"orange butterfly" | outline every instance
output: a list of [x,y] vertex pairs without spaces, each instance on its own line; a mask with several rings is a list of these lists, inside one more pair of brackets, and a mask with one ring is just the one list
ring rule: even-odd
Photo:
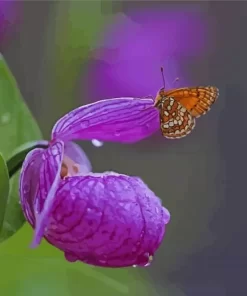
[[176,139],[184,137],[190,133],[195,126],[195,119],[207,113],[210,109],[211,105],[215,102],[219,95],[219,91],[218,88],[211,86],[201,87],[192,87],[173,89],[165,91],[165,82],[163,72],[163,68],[161,68],[164,85],[164,88],[161,89],[156,96],[154,106],[160,110],[160,118],[161,130],[164,137],[172,139]]

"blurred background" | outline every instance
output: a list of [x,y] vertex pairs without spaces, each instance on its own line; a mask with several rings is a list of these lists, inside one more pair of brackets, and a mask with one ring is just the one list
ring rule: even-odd
[[[88,155],[96,172],[111,170],[141,177],[162,200],[164,205],[171,213],[171,219],[162,245],[158,251],[151,266],[143,269],[131,268],[116,270],[97,268],[78,263],[67,263],[62,254],[44,242],[37,250],[28,249],[33,234],[29,226],[25,225],[13,236],[0,245],[0,262],[1,266],[0,295],[12,296],[65,295],[116,295],[207,296],[244,295],[247,264],[245,179],[246,175],[246,122],[247,118],[246,81],[246,61],[247,43],[244,37],[247,24],[247,2],[218,1],[96,1],[0,1],[0,49],[17,81],[23,96],[36,119],[45,138],[49,139],[51,128],[58,118],[77,106],[106,98],[129,96],[137,97],[154,96],[162,84],[160,67],[164,66],[167,87],[214,85],[220,89],[220,98],[207,115],[198,120],[196,128],[191,135],[178,141],[165,140],[159,132],[150,138],[132,145],[121,145],[117,143],[105,143],[99,148],[88,142],[79,143]],[[173,82],[178,76],[180,81]]]

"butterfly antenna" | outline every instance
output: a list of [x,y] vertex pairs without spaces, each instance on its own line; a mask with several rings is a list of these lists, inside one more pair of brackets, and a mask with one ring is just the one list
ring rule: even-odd
[[165,90],[165,84],[164,71],[162,66],[161,68],[161,73],[164,87]]

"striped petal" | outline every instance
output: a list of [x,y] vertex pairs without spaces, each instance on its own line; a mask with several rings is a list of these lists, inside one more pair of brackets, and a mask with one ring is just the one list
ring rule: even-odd
[[117,98],[100,101],[80,107],[70,112],[60,119],[55,125],[52,131],[52,138],[63,140],[65,142],[78,139],[83,140],[89,140],[96,139],[100,141],[108,141],[126,143],[131,143],[139,141],[151,135],[159,129],[159,117],[158,110],[152,106],[154,103],[152,99],[124,98]]

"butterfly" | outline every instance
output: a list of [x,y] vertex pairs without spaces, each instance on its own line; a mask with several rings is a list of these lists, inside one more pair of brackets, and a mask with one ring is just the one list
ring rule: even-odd
[[187,136],[194,129],[196,122],[195,118],[197,118],[205,114],[209,111],[211,106],[217,99],[219,95],[219,91],[218,87],[210,86],[188,87],[165,90],[165,82],[163,72],[163,68],[161,68],[162,75],[164,84],[164,87],[160,89],[155,99],[154,106],[159,109],[160,113],[160,125],[163,136],[170,139],[178,139]]

